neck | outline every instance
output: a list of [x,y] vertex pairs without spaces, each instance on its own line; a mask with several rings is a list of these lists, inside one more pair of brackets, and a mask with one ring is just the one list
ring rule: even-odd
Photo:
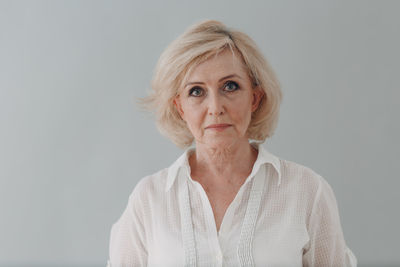
[[196,150],[189,160],[192,172],[192,178],[204,184],[205,183],[213,185],[222,185],[228,183],[237,183],[241,184],[248,175],[250,174],[258,153],[249,143],[247,139],[241,140],[228,146],[218,147],[212,147],[202,144],[196,144]]

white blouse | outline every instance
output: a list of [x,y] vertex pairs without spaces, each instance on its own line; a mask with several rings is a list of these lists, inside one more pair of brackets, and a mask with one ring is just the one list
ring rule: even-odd
[[325,179],[309,168],[296,163],[278,158],[256,143],[251,143],[259,151],[257,159],[250,174],[227,209],[218,233],[211,205],[202,186],[191,178],[188,156],[194,152],[193,148],[189,149],[168,168],[162,170],[139,181],[129,198],[127,207],[117,222],[112,226],[110,241],[108,266],[239,266],[357,266],[357,259],[346,245],[341,227],[337,204],[333,191]]

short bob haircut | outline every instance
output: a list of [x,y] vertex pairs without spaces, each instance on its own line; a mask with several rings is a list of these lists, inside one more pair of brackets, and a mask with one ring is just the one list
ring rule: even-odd
[[253,84],[253,89],[257,87],[265,92],[257,110],[253,112],[247,133],[248,138],[254,140],[262,142],[267,138],[272,136],[277,125],[282,94],[279,83],[274,72],[252,39],[244,33],[227,27],[219,21],[211,20],[206,20],[190,27],[167,47],[161,55],[156,66],[152,82],[152,93],[141,101],[144,107],[155,112],[158,130],[168,137],[177,145],[182,148],[190,146],[195,139],[178,112],[173,102],[183,84],[195,67],[209,58],[228,48],[234,53],[238,52]]

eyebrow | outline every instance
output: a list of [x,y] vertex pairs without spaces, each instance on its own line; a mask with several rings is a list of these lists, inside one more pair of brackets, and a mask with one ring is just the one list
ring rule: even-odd
[[[231,74],[226,76],[218,80],[218,82],[220,82],[226,79],[236,77],[240,79],[242,79],[239,75],[235,74]],[[187,87],[188,85],[197,84],[205,84],[202,82],[189,82],[184,86]]]

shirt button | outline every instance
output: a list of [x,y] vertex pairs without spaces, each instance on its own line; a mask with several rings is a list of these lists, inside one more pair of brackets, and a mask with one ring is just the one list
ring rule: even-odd
[[222,263],[222,255],[220,251],[218,251],[216,257],[216,258],[218,262],[218,263]]

